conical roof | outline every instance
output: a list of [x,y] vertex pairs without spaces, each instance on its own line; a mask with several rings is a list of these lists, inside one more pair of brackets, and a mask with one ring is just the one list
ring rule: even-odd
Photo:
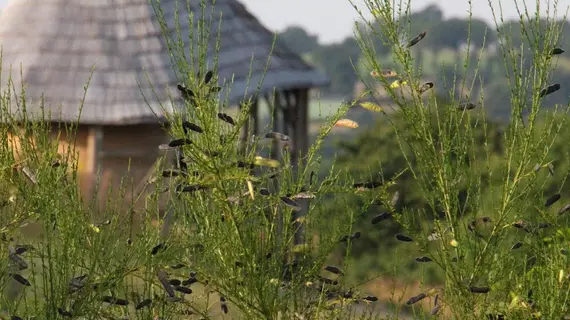
[[[148,0],[11,0],[0,15],[0,44],[3,49],[2,89],[6,89],[9,67],[17,91],[21,82],[20,69],[26,88],[26,96],[32,100],[26,107],[31,112],[39,112],[39,101],[43,94],[45,105],[51,108],[52,117],[60,121],[76,121],[85,85],[94,67],[81,116],[81,124],[115,125],[156,122],[156,113],[162,114],[158,105],[151,110],[144,99],[151,103],[160,101],[171,110],[168,91],[177,99],[179,94],[175,87],[178,81],[171,65],[171,59],[154,10]],[[283,89],[317,87],[328,83],[328,79],[305,63],[297,55],[280,46],[273,50],[270,66],[263,76],[274,35],[259,23],[242,4],[234,0],[217,0],[213,11],[212,32],[208,58],[212,62],[220,15],[222,19],[218,74],[220,82],[234,80],[229,97],[231,103],[237,103],[242,99],[247,86],[249,92],[255,91],[259,80],[264,79],[262,91],[269,92],[275,88]],[[188,54],[190,22],[185,0],[160,0],[160,6],[172,34],[176,38],[175,11],[179,11],[180,29],[185,40]],[[195,13],[195,26],[200,15],[200,0],[190,0],[190,11]],[[144,69],[148,73],[152,86],[148,82]],[[251,77],[248,81],[251,66],[253,67]],[[208,19],[211,11],[207,8]]]

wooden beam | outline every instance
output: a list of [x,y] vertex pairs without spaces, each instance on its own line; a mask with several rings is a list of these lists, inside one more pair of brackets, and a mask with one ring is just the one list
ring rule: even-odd
[[[295,179],[306,178],[298,176],[304,173],[298,168],[302,168],[304,164],[303,157],[305,156],[308,149],[308,120],[308,89],[297,89],[292,92],[295,97],[295,105],[293,111],[294,111],[293,130],[294,134],[293,139],[294,149],[294,153],[292,156]],[[310,203],[310,199],[297,199],[302,209],[294,213],[294,226],[295,230],[294,241],[295,246],[305,243],[305,234],[303,222],[298,222],[298,219],[307,215]],[[295,255],[294,260],[300,259],[298,255]]]

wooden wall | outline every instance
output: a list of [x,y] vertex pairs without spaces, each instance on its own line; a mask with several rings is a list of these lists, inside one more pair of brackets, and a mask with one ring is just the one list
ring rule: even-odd
[[[124,182],[127,187],[127,193],[124,199],[126,203],[130,202],[133,189],[141,184],[141,180],[147,178],[147,174],[153,167],[160,154],[157,146],[170,140],[165,131],[158,125],[93,126],[82,125],[78,128],[75,134],[75,138],[66,136],[65,132],[60,132],[58,153],[66,154],[69,148],[74,146],[78,164],[79,187],[85,200],[91,199],[97,179],[97,173],[100,177],[98,203],[103,209],[109,187],[117,193],[123,177],[128,176]],[[15,147],[17,159],[21,151],[19,134],[9,135],[10,143]],[[58,129],[54,126],[50,138],[57,139]]]

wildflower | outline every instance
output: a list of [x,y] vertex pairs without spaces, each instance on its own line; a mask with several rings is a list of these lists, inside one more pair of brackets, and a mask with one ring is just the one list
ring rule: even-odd
[[381,112],[383,111],[382,107],[381,107],[374,103],[370,102],[364,102],[360,104],[362,107],[368,110],[376,112]]
[[347,119],[339,119],[335,124],[335,126],[341,127],[354,128],[358,128],[358,126],[359,126],[357,122]]

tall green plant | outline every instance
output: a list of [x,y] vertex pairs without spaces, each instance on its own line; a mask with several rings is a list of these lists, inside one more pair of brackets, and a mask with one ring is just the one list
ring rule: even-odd
[[[383,113],[391,124],[399,150],[406,163],[401,168],[409,170],[427,208],[406,207],[387,212],[384,218],[393,218],[406,232],[396,238],[408,246],[414,246],[423,254],[415,261],[435,264],[444,274],[444,287],[440,289],[423,288],[424,293],[409,299],[406,304],[413,305],[429,296],[437,296],[438,303],[431,311],[459,319],[480,319],[486,316],[527,319],[531,317],[552,318],[568,313],[566,305],[569,286],[566,279],[567,259],[559,252],[567,243],[567,222],[564,208],[566,194],[561,193],[566,177],[560,177],[558,191],[542,190],[549,177],[539,173],[548,169],[555,175],[565,175],[552,167],[549,151],[560,131],[567,124],[563,116],[568,106],[557,106],[553,112],[546,113],[543,109],[550,95],[555,95],[561,84],[550,82],[556,66],[556,56],[564,51],[557,48],[562,24],[550,18],[556,16],[558,3],[549,3],[546,20],[541,21],[540,14],[530,15],[525,4],[523,9],[519,8],[521,29],[526,40],[519,48],[514,48],[508,34],[499,34],[499,44],[511,93],[510,105],[511,117],[500,144],[504,146],[503,160],[497,165],[492,139],[487,132],[488,124],[484,116],[485,97],[482,89],[479,97],[469,96],[476,86],[481,87],[486,80],[479,77],[476,66],[474,73],[468,75],[471,37],[466,38],[467,52],[462,75],[458,75],[447,87],[449,94],[445,102],[437,98],[431,89],[445,84],[422,82],[422,66],[415,61],[410,50],[421,50],[422,38],[431,36],[429,29],[419,34],[409,34],[414,21],[409,21],[411,5],[385,0],[366,0],[366,7],[373,17],[366,22],[367,31],[357,29],[359,41],[368,66],[394,102],[393,112]],[[389,73],[376,56],[373,37],[383,40],[392,50],[395,69]],[[497,28],[502,17],[495,16],[496,9],[490,2]],[[389,208],[390,198],[383,198],[383,203]],[[539,13],[542,6],[537,0],[536,8]]]
[[[345,282],[346,265],[327,265],[331,252],[340,246],[349,255],[352,244],[360,239],[360,233],[351,226],[361,208],[345,201],[355,193],[374,198],[383,193],[390,183],[383,184],[378,178],[356,183],[348,176],[333,169],[323,182],[314,177],[320,162],[319,150],[323,140],[335,126],[356,127],[355,123],[341,117],[352,105],[345,105],[324,124],[315,143],[298,163],[290,163],[289,137],[268,128],[259,136],[248,135],[244,142],[238,138],[249,115],[251,96],[246,94],[238,116],[231,116],[222,93],[231,90],[231,81],[219,83],[216,58],[211,66],[208,57],[210,50],[217,56],[220,46],[220,25],[213,25],[214,6],[202,0],[200,12],[190,12],[190,1],[186,3],[190,28],[188,40],[183,34],[180,22],[180,7],[176,7],[173,29],[158,0],[151,2],[158,18],[179,83],[171,101],[178,110],[168,114],[171,142],[156,147],[168,153],[158,161],[155,174],[145,185],[146,194],[133,195],[133,202],[125,205],[123,200],[129,190],[125,183],[111,194],[105,208],[85,206],[77,185],[77,160],[71,148],[68,156],[56,163],[57,141],[52,138],[67,130],[64,126],[52,127],[50,117],[43,114],[33,119],[25,117],[27,102],[25,90],[16,95],[10,83],[0,102],[5,125],[0,132],[0,165],[3,185],[0,193],[9,200],[2,202],[2,253],[0,280],[5,293],[0,301],[4,319],[32,317],[51,319],[63,318],[114,319],[187,318],[190,314],[205,319],[229,316],[242,319],[342,318],[367,317],[362,312],[354,313],[351,302],[361,302],[360,307],[377,300]],[[15,149],[10,137],[23,134],[20,157],[14,157]],[[278,148],[279,159],[262,158],[269,148]],[[325,209],[324,198],[333,198],[338,204],[334,211]],[[13,102],[21,108],[23,119],[12,118]],[[72,137],[77,126],[70,126],[67,137]],[[159,220],[159,228],[154,227],[153,219]],[[168,161],[174,152],[174,165]],[[166,212],[161,211],[166,198]],[[300,234],[304,243],[297,243]]]

